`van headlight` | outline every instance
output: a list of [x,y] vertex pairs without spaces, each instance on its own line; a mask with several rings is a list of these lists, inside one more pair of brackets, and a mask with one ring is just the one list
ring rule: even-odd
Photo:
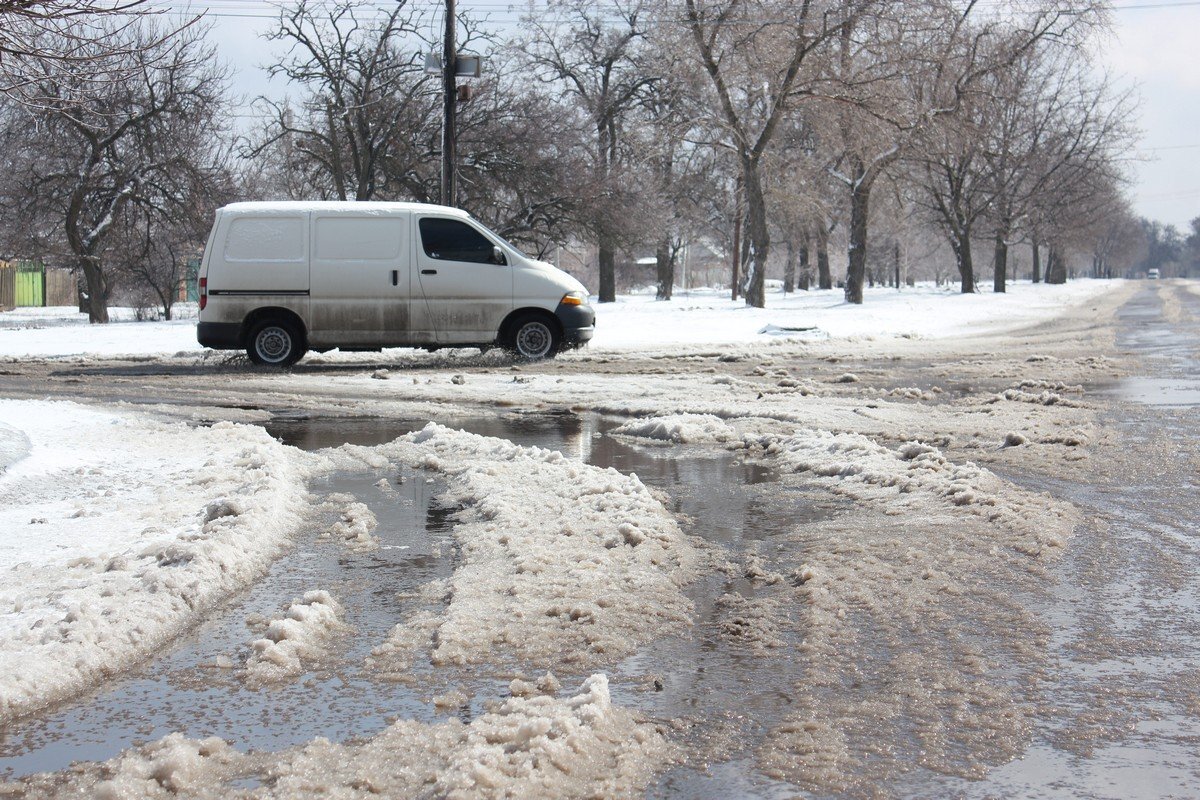
[[561,304],[566,305],[578,306],[586,303],[586,295],[580,291],[573,291],[565,294],[561,300]]

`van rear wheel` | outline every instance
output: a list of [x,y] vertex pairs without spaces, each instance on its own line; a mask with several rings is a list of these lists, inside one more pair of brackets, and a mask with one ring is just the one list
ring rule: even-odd
[[503,344],[506,349],[519,358],[526,360],[540,360],[555,357],[561,345],[561,335],[556,324],[548,315],[530,313],[519,316],[509,327],[509,332]]
[[269,318],[254,325],[247,341],[247,353],[252,362],[263,366],[286,367],[293,365],[304,355],[307,349],[298,330],[293,323],[279,319]]

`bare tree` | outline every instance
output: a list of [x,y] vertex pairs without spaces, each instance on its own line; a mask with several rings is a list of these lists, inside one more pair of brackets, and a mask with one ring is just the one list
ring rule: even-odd
[[1096,217],[1088,227],[1086,236],[1091,239],[1092,278],[1111,278],[1125,275],[1144,241],[1142,230],[1126,199],[1116,192],[1111,192],[1108,213]]
[[[424,144],[439,125],[437,87],[420,66],[419,14],[402,1],[381,16],[377,6],[357,0],[338,0],[331,4],[302,0],[280,10],[278,25],[265,38],[288,45],[286,54],[267,68],[272,77],[280,75],[306,92],[298,108],[287,100],[258,99],[272,120],[264,135],[243,150],[248,158],[270,155],[289,175],[285,181],[297,181],[297,171],[310,194],[337,199],[366,200],[403,191],[425,201],[423,179],[415,180],[411,164],[430,160]],[[384,189],[389,177],[398,185]]]
[[[771,244],[763,169],[764,159],[782,122],[800,96],[811,94],[820,77],[819,55],[837,32],[823,4],[780,2],[773,0],[686,0],[685,20],[701,67],[708,76],[716,97],[717,119],[726,145],[735,153],[745,198],[751,273],[747,278],[746,303],[759,307],[765,306],[764,279]],[[852,16],[875,4],[867,0],[848,0],[846,13]]]
[[625,145],[625,117],[639,102],[643,93],[656,79],[645,53],[645,0],[564,0],[549,7],[546,12],[524,18],[525,35],[520,47],[535,78],[561,89],[587,117],[592,131],[592,169],[599,201],[589,221],[599,251],[599,302],[615,301],[615,255],[622,228],[629,215],[615,199],[629,191],[619,180],[629,167]]
[[645,177],[642,182],[648,226],[655,251],[656,299],[665,301],[672,298],[679,258],[687,243],[698,235],[703,214],[700,198],[721,190],[713,180],[716,155],[698,121],[703,118],[696,108],[698,76],[687,69],[677,50],[672,50],[660,59],[660,79],[647,89],[640,106],[634,138],[643,156],[641,160]]
[[[595,194],[586,121],[572,114],[556,94],[533,82],[512,59],[496,53],[488,59],[488,69],[469,100],[461,104],[458,118],[459,186],[460,204],[503,236],[543,256],[553,244],[563,244],[585,231]],[[438,177],[436,168],[428,172],[429,187],[436,192]]]
[[985,79],[965,96],[957,113],[940,118],[924,132],[910,157],[914,164],[910,177],[919,189],[915,194],[918,202],[943,231],[954,254],[959,272],[961,293],[976,292],[976,276],[971,244],[978,224],[992,205],[994,185],[991,174],[984,166],[985,130],[997,111]]
[[1073,227],[1086,228],[1093,218],[1109,212],[1116,187],[1122,180],[1120,167],[1136,135],[1130,124],[1134,104],[1130,92],[1116,90],[1105,77],[1096,77],[1090,65],[1075,52],[1052,43],[1043,50],[1033,50],[1017,62],[1007,76],[1010,88],[999,93],[987,144],[983,151],[983,166],[994,185],[991,215],[995,232],[995,289],[1002,292],[1007,271],[1007,249],[1014,236],[1025,235],[1035,246],[1035,281],[1040,278],[1037,246],[1052,238],[1060,244]]
[[166,37],[153,20],[141,19],[134,26],[116,25],[102,49],[126,53],[108,78],[94,74],[98,61],[86,69],[75,61],[42,61],[35,85],[41,106],[10,108],[6,118],[6,140],[17,147],[2,195],[8,215],[7,235],[50,254],[58,254],[82,274],[90,321],[108,321],[107,302],[116,278],[105,262],[107,244],[123,214],[136,207],[162,213],[180,203],[179,178],[211,167],[193,160],[198,151],[182,144],[218,133],[222,124],[225,78],[203,38],[203,29],[193,27]]
[[1068,4],[1055,0],[1027,9],[988,6],[981,11],[975,0],[963,4],[937,1],[916,6],[888,7],[887,13],[844,15],[835,64],[837,89],[825,98],[833,102],[844,155],[835,172],[850,194],[849,259],[846,292],[848,302],[861,303],[866,262],[867,230],[871,190],[879,176],[906,155],[930,126],[958,112],[983,79],[1048,38],[1059,39],[1065,47],[1102,18],[1099,5]]
[[[131,48],[146,46],[147,42],[137,42],[121,34],[138,25],[141,17],[160,13],[143,0],[0,0],[0,95],[13,102],[39,107],[43,100],[38,91],[38,75],[51,67],[61,69],[64,65],[73,64],[90,73],[95,85],[132,76],[121,71],[121,64],[130,65]],[[160,28],[160,41],[195,23],[199,17],[194,17],[175,28]]]
[[189,168],[175,174],[171,203],[147,203],[131,205],[122,216],[113,233],[107,260],[125,289],[140,298],[151,298],[167,320],[172,319],[173,308],[189,275],[189,268],[199,262],[213,219],[213,209],[242,196],[227,165],[230,160],[228,143],[185,137],[176,138],[176,145],[190,150]]

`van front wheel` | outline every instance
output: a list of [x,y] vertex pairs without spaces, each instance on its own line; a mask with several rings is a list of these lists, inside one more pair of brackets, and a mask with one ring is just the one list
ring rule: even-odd
[[555,323],[545,315],[537,314],[525,314],[515,320],[510,327],[505,347],[517,357],[527,360],[540,360],[554,357],[561,346],[561,336]]
[[293,365],[305,354],[306,350],[299,333],[291,323],[276,319],[267,319],[255,325],[251,330],[247,345],[248,356],[254,363],[265,366],[286,367]]

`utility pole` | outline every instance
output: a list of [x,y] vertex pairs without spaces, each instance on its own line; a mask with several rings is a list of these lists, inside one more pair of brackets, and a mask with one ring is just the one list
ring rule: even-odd
[[444,118],[442,142],[442,165],[441,200],[443,205],[453,206],[457,204],[456,160],[456,112],[457,92],[456,21],[455,0],[446,0],[445,32],[442,67],[444,102]]

